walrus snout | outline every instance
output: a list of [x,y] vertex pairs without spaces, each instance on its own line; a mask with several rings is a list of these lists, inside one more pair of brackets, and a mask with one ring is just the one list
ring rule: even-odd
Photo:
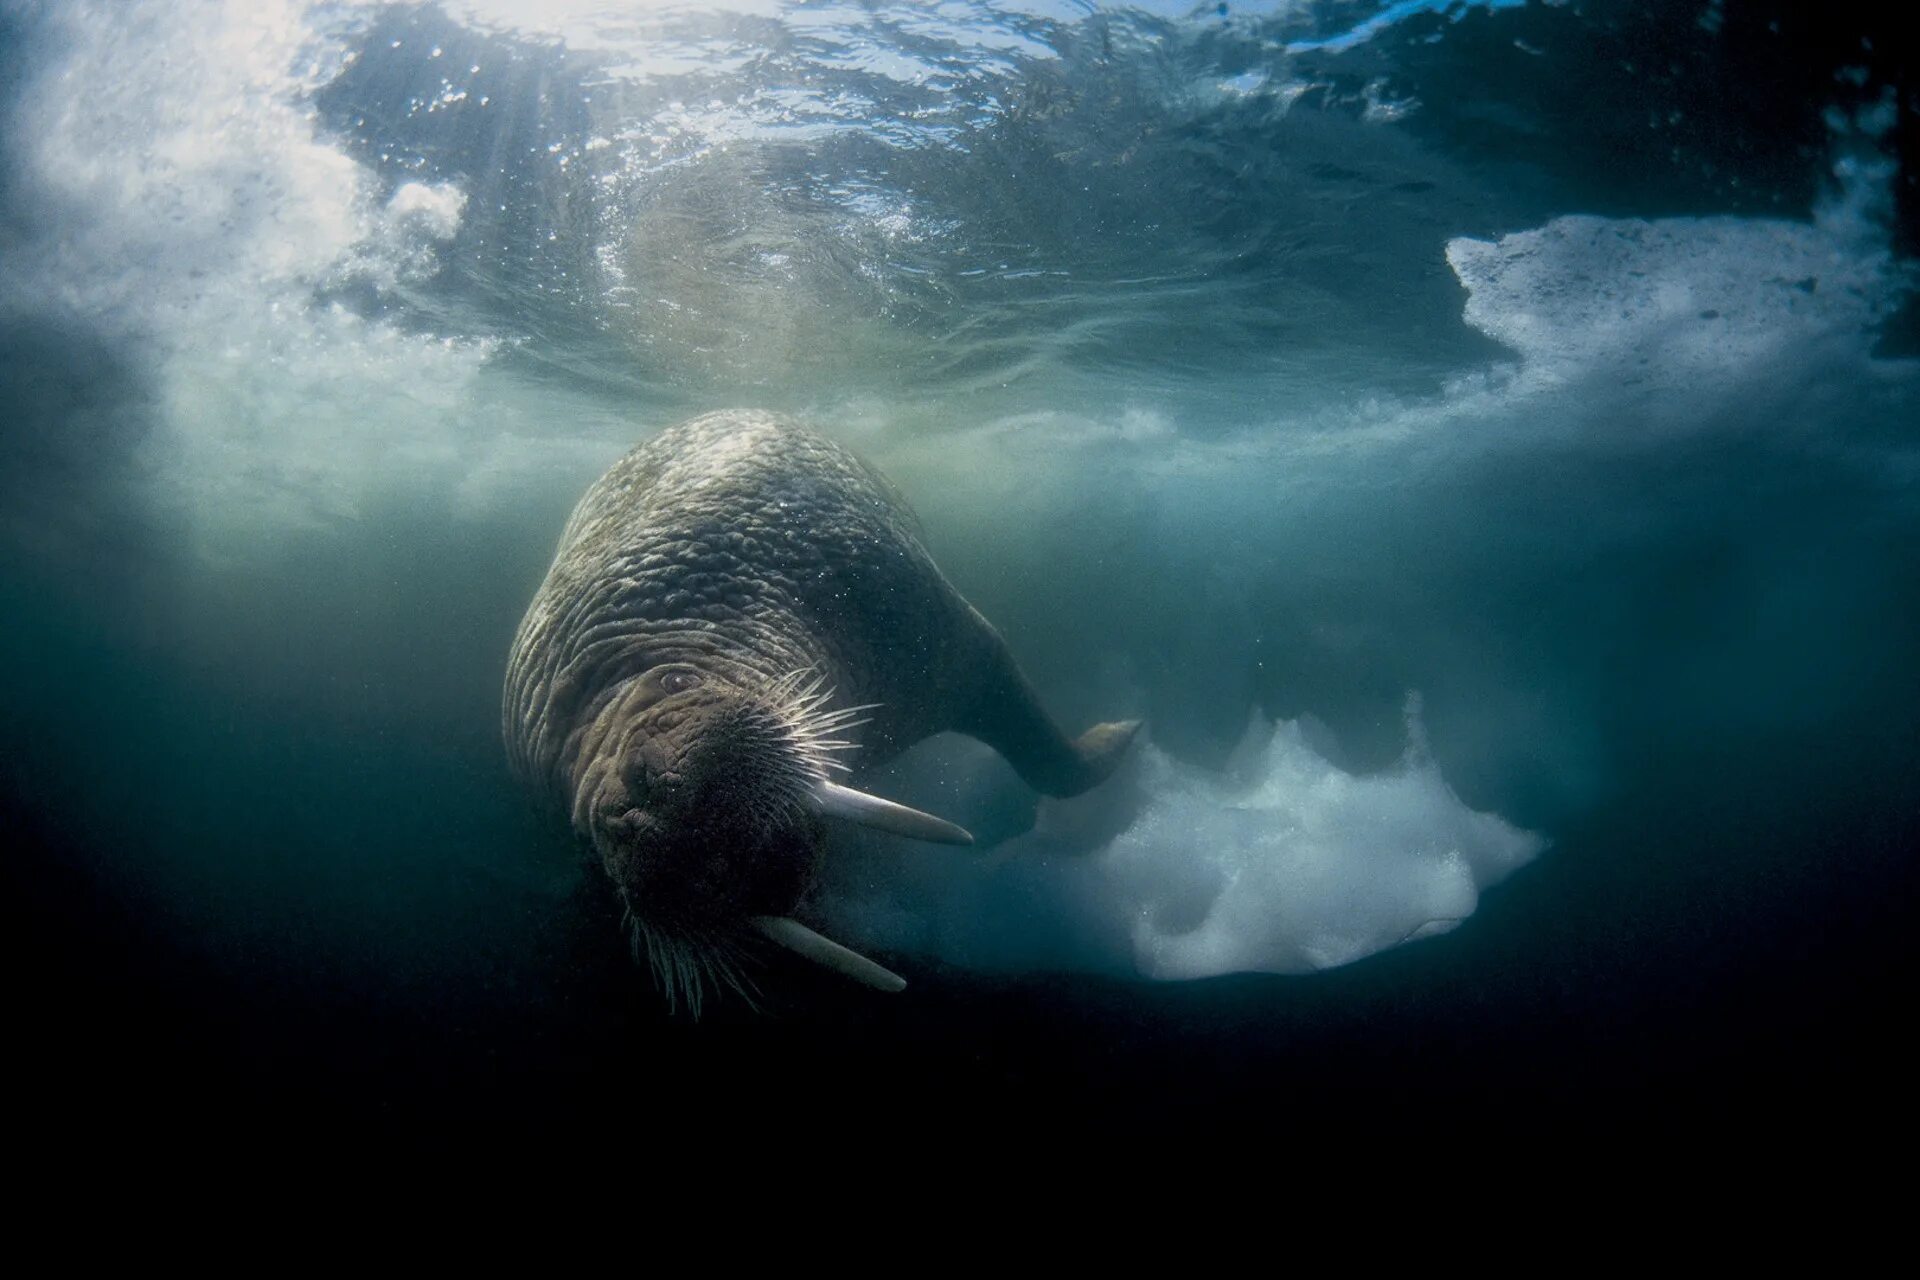
[[783,915],[793,910],[811,883],[818,861],[820,841],[817,830],[798,829],[766,832],[751,844],[695,829],[677,828],[638,810],[622,819],[623,838],[603,861],[631,910],[647,919],[689,927],[723,927],[757,914]]
[[756,914],[783,914],[793,909],[812,881],[823,843],[822,824],[806,804],[813,778],[770,716],[747,697],[709,690],[705,698],[649,716],[624,737],[621,757],[597,813],[595,836],[606,869],[636,914],[710,927]]

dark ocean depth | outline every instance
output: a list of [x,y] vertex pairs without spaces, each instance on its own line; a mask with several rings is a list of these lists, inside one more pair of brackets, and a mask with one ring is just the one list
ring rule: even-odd
[[[674,4],[0,1],[0,832],[11,1067],[51,1148],[178,1138],[213,1147],[623,1145],[682,1138],[1165,1134],[1224,1144],[1637,1131],[1680,1150],[1763,1133],[1900,1144],[1914,1129],[1908,1077],[1920,812],[1920,207],[1916,64],[1878,5],[1603,1],[1103,5],[1067,0]],[[909,979],[895,997],[780,965],[763,974],[767,1005],[673,1015],[630,955],[605,878],[508,775],[498,719],[507,648],[579,492],[629,445],[692,414],[736,406],[793,413],[854,446],[899,482],[948,576],[994,621],[1063,723],[1143,715],[1151,738],[1117,783],[1069,804],[1043,803],[983,748],[941,739],[870,775],[866,785],[968,824],[974,851],[846,839],[809,911]]]

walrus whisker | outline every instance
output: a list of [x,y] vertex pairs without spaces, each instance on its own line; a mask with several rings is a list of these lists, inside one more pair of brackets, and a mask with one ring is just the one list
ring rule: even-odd
[[770,941],[847,978],[880,991],[896,994],[907,986],[904,978],[854,951],[825,937],[790,917],[758,916],[749,920],[755,930]]
[[827,682],[825,674],[805,669],[779,677],[767,695],[799,767],[800,790],[788,794],[804,807],[805,789],[824,781],[829,771],[848,772],[848,766],[832,758],[832,753],[858,749],[860,744],[839,735],[853,730],[871,721],[861,713],[875,709],[879,704],[873,703],[824,711],[838,690]]
[[757,1013],[760,1009],[760,993],[757,986],[745,972],[739,962],[745,953],[735,945],[723,946],[716,944],[701,951],[700,956],[707,982],[717,990],[724,988],[731,991]]
[[636,964],[644,959],[672,1014],[684,1006],[696,1021],[702,1015],[708,991],[731,990],[756,1011],[760,1007],[758,987],[741,968],[740,961],[745,954],[731,934],[691,934],[649,923],[623,898],[623,925],[629,933],[630,948]]
[[834,716],[811,719],[807,724],[808,731],[815,733],[834,732],[871,723],[871,717],[863,717],[856,719],[851,719]]
[[814,809],[823,815],[851,822],[857,825],[935,843],[970,845],[974,843],[972,835],[963,828],[934,816],[891,801],[821,779],[815,783],[810,794]]
[[820,736],[827,734],[833,734],[857,728],[871,722],[864,718],[850,722],[844,721],[835,724],[823,725],[807,725],[801,732],[809,741],[822,742],[848,742],[848,739]]
[[839,723],[862,712],[876,709],[882,704],[872,703],[846,707],[829,712],[821,713],[811,718],[814,722],[824,724]]

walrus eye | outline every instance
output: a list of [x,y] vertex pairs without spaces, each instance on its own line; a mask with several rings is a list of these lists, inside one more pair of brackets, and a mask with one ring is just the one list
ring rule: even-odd
[[666,695],[674,695],[700,687],[701,679],[697,673],[677,670],[664,673],[660,680],[660,686]]

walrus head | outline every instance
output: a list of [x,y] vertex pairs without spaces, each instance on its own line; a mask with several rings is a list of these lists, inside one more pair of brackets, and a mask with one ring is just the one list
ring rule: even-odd
[[686,1002],[697,1014],[705,989],[718,985],[749,993],[739,962],[754,937],[764,938],[867,985],[897,992],[905,980],[790,918],[818,870],[827,819],[841,819],[920,839],[969,845],[972,836],[953,824],[835,783],[831,776],[845,771],[837,755],[855,745],[840,735],[861,724],[866,707],[831,709],[832,694],[823,677],[800,670],[772,683],[744,681],[687,662],[657,665],[638,676],[609,709],[609,722],[577,794],[577,811],[626,907],[636,957],[644,953],[671,1003]]

